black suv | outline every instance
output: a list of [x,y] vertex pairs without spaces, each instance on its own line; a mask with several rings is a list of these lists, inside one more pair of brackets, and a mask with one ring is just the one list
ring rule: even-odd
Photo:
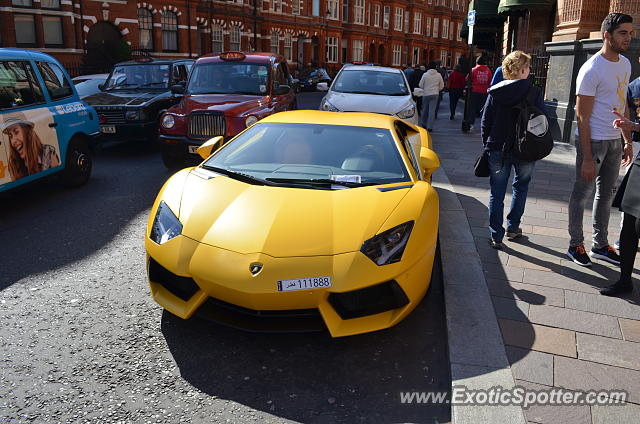
[[115,139],[155,141],[158,136],[159,118],[162,113],[180,100],[171,94],[171,86],[185,84],[194,60],[162,60],[146,57],[139,60],[120,63],[116,65],[103,85],[100,92],[83,99],[96,110],[99,118],[101,136],[103,140]]

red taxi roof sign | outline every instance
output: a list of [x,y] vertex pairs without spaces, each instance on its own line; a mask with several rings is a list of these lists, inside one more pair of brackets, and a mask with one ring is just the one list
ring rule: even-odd
[[241,52],[231,51],[227,52],[225,52],[219,55],[222,60],[229,61],[240,61],[245,59],[245,54]]

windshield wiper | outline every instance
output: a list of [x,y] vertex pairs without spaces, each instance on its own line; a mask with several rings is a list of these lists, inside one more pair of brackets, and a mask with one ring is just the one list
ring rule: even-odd
[[369,182],[361,183],[349,181],[337,181],[330,179],[325,178],[313,179],[300,179],[278,178],[266,178],[267,181],[282,183],[305,184],[315,184],[326,185],[326,184],[343,186],[352,188],[375,185],[378,183]]
[[247,183],[271,186],[280,186],[281,184],[271,181],[259,178],[246,173],[238,172],[226,169],[203,164],[201,168],[222,174]]

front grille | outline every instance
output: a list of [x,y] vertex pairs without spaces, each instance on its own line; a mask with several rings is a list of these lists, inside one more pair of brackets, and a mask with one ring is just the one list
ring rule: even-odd
[[95,108],[99,116],[103,116],[106,120],[105,124],[123,124],[127,121],[125,121],[124,109],[113,109]]
[[352,291],[339,293],[330,293],[328,300],[334,309],[343,320],[367,316],[384,312],[406,306],[410,302],[406,294],[395,280],[391,280],[387,282]]
[[189,122],[189,137],[197,139],[205,139],[217,136],[224,136],[226,131],[224,114],[219,113],[195,113],[191,115]]

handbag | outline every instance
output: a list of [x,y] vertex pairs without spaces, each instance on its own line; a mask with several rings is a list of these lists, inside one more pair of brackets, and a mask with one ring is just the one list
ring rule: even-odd
[[413,96],[417,97],[421,97],[424,96],[424,89],[423,89],[419,87],[415,87],[413,91]]
[[483,151],[483,152],[476,160],[474,167],[474,173],[476,177],[490,177],[489,160],[489,156],[487,151]]

